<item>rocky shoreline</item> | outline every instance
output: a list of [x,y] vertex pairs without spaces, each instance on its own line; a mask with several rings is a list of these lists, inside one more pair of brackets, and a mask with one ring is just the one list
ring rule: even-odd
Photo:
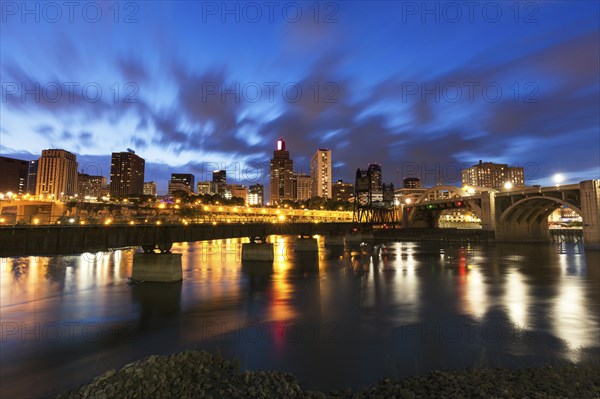
[[572,366],[557,368],[546,367],[517,370],[497,369],[479,369],[445,372],[435,371],[422,376],[395,380],[384,379],[376,384],[356,391],[348,390],[326,393],[303,390],[293,375],[280,372],[254,371],[240,371],[238,365],[207,352],[197,351],[188,351],[168,356],[152,356],[125,366],[119,370],[111,370],[96,378],[89,384],[72,391],[58,395],[59,399],[82,398],[106,399],[111,398],[327,398],[458,398],[600,398],[600,368]]

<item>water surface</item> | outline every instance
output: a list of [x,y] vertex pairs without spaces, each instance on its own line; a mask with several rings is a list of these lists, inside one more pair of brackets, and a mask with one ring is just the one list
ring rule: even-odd
[[600,252],[584,251],[580,244],[552,245],[446,244],[419,242],[390,242],[374,256],[353,256],[343,247],[326,247],[324,237],[319,237],[319,256],[297,256],[291,249],[291,237],[273,237],[277,254],[273,264],[243,264],[240,259],[241,238],[174,245],[173,252],[182,254],[183,279],[182,283],[126,285],[133,266],[133,249],[73,256],[2,258],[0,289],[2,335],[1,360],[1,397],[45,397],[87,382],[96,375],[151,354],[167,354],[189,348],[219,351],[226,357],[239,359],[243,368],[278,370],[294,373],[305,389],[324,390],[361,387],[385,377],[396,378],[435,370],[480,366],[517,368],[570,362],[599,364],[600,346]]

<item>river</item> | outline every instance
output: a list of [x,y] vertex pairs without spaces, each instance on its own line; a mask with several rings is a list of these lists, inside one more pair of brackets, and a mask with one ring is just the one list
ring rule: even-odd
[[353,256],[342,247],[324,247],[324,237],[318,237],[319,256],[297,256],[290,250],[292,237],[273,236],[276,254],[273,264],[242,264],[240,257],[242,238],[175,244],[171,252],[182,254],[183,282],[170,284],[151,283],[127,284],[133,265],[133,249],[69,256],[1,258],[0,295],[2,337],[0,354],[1,376],[0,397],[47,397],[88,382],[94,376],[152,354],[167,354],[186,349],[218,350],[225,358],[238,358],[243,368],[277,370],[293,373],[307,390],[355,389],[383,378],[410,376],[438,369],[455,369],[480,366],[518,368],[570,362],[598,365],[600,357],[600,252],[585,251],[580,244],[524,244],[389,242],[373,256]]

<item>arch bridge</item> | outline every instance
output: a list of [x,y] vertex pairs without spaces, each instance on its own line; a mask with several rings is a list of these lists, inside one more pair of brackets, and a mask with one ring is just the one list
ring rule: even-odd
[[545,187],[522,188],[500,192],[496,190],[477,188],[469,193],[455,186],[435,186],[426,191],[412,204],[405,207],[403,214],[403,225],[409,227],[438,227],[440,215],[445,211],[451,209],[469,209],[481,219],[483,229],[494,231],[496,241],[511,241],[528,242],[551,241],[547,221],[549,215],[560,206],[567,206],[582,216],[584,241],[586,247],[600,249],[600,180],[588,180],[575,184]]

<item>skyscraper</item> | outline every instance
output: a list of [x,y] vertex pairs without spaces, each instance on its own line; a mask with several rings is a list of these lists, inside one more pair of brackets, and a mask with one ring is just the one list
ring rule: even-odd
[[0,192],[11,192],[16,195],[24,194],[27,190],[28,172],[28,161],[5,157],[0,157]]
[[193,174],[189,174],[173,173],[169,182],[168,187],[168,194],[171,195],[176,191],[184,191],[188,193],[193,193],[195,188],[194,185],[195,178]]
[[96,198],[100,196],[102,188],[106,187],[106,178],[103,176],[97,176],[80,173],[78,175],[78,196],[80,199],[91,198]]
[[256,185],[251,185],[249,188],[248,199],[248,204],[251,206],[263,206],[264,204],[264,186],[260,184],[254,184]]
[[312,196],[312,178],[308,174],[300,173],[293,173],[293,187],[295,194],[295,200],[302,201],[310,199]]
[[520,187],[524,186],[524,168],[520,167],[510,167],[506,164],[499,164],[488,162],[481,162],[469,168],[462,171],[462,181],[463,185],[479,187],[483,187],[497,189],[504,187],[505,183],[510,183],[512,187]]
[[38,166],[38,160],[31,160],[33,161],[29,161],[28,173],[27,184],[27,192],[31,195],[35,195],[36,193],[36,186]]
[[145,161],[132,150],[125,152],[112,153],[111,168],[110,194],[113,196],[139,195],[143,194]]
[[213,170],[212,181],[215,183],[219,183],[226,184],[226,170],[215,170],[214,172]]
[[74,196],[77,192],[77,168],[76,155],[62,149],[48,149],[42,151],[42,155],[38,161],[38,167],[36,185],[36,195],[40,196],[42,195],[56,199],[60,199],[64,196]]
[[370,183],[372,192],[382,192],[382,168],[380,164],[373,163],[368,165],[368,170],[370,173],[371,179]]
[[284,200],[293,200],[295,196],[293,189],[293,160],[290,159],[289,152],[285,148],[285,141],[281,139],[277,141],[277,146],[270,164],[270,200],[271,204],[277,204]]
[[332,198],[332,167],[331,150],[325,149],[318,149],[311,160],[310,165],[310,174],[312,181],[312,197],[316,196],[326,198]]
[[342,201],[346,202],[351,200],[354,195],[354,185],[351,183],[345,183],[341,180],[339,180],[332,185],[332,198],[336,201]]

